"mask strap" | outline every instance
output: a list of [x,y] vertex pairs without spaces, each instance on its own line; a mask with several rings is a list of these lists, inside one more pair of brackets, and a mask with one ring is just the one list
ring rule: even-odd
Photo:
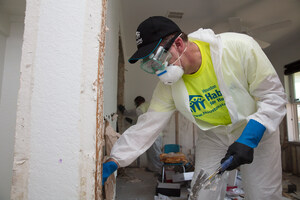
[[[187,49],[188,45],[188,42],[184,50],[180,56],[172,63],[170,64],[172,65],[180,59]],[[177,51],[178,55],[179,55],[179,54]],[[176,46],[176,48],[177,48],[177,47]],[[181,64],[181,61],[180,62]]]

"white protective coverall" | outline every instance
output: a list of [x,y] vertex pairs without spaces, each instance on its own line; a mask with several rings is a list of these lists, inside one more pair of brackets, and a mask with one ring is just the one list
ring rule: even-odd
[[[252,164],[241,165],[241,170],[246,199],[255,200],[276,200],[281,199],[281,151],[279,139],[279,125],[286,113],[286,97],[281,83],[274,68],[257,43],[250,36],[234,33],[226,33],[215,35],[211,29],[201,29],[189,34],[189,38],[206,42],[210,44],[211,58],[221,92],[223,96],[233,124],[215,126],[194,118],[190,110],[188,92],[182,79],[171,86],[159,82],[154,92],[148,112],[140,116],[136,125],[128,129],[116,143],[112,150],[111,157],[117,161],[121,167],[127,166],[150,147],[169,120],[176,109],[180,111],[184,116],[199,127],[199,135],[196,148],[196,161],[194,179],[201,168],[210,173],[217,169],[228,148],[241,134],[248,121],[253,118],[267,128],[259,144],[254,150],[254,158]],[[213,200],[224,199],[226,184],[224,175],[224,180],[220,182],[217,191],[201,190],[197,199]]]
[[[150,147],[146,152],[147,156],[148,164],[147,166],[148,170],[161,174],[162,164],[163,164],[160,160],[160,155],[162,152],[161,150],[163,145],[162,136],[160,133],[159,135],[152,145]],[[147,112],[148,108],[149,108],[149,104],[148,102],[144,102],[136,108],[136,112],[137,116],[139,116]]]

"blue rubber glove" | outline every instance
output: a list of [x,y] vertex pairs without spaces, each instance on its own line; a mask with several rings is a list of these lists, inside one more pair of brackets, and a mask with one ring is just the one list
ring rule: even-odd
[[115,171],[117,170],[118,166],[115,162],[111,161],[108,162],[103,164],[102,180],[102,184],[103,186],[109,176]]
[[251,118],[243,131],[241,135],[236,142],[238,142],[246,145],[252,148],[258,147],[257,146],[263,136],[264,133],[266,129],[263,125],[256,121],[252,119]]
[[247,164],[252,163],[253,159],[254,150],[253,150],[258,144],[263,136],[264,132],[266,129],[263,125],[256,121],[251,119],[246,126],[238,140],[236,141],[231,145],[229,147],[225,156],[221,161],[221,164],[225,162],[230,156],[233,156],[233,160],[229,166],[226,170],[231,170],[235,169],[241,165],[243,164]]

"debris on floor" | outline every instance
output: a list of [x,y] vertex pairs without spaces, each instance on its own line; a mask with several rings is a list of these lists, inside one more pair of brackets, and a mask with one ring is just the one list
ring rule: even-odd
[[[154,173],[146,171],[145,168],[124,168],[122,172],[119,172],[119,168],[118,171],[117,181],[116,188],[116,195],[115,199],[118,200],[153,200],[155,195],[155,191],[157,182],[157,177],[154,176]],[[137,181],[140,180],[142,181]]]
[[154,196],[154,200],[173,200],[167,196],[160,194],[156,195],[158,196]]
[[[191,183],[190,176],[181,175],[175,173],[175,181],[172,181],[173,177],[167,180],[172,182],[166,184],[180,184],[180,196],[170,196],[163,192],[164,194],[157,192],[157,185],[162,182],[158,180],[162,176],[158,176],[151,172],[146,171],[145,168],[120,168],[118,170],[116,196],[115,200],[132,200],[136,199],[143,200],[187,200],[188,198],[190,185]],[[299,177],[296,177],[291,174],[283,175],[283,199],[288,200],[300,200],[299,185],[300,181]],[[244,192],[242,186],[242,178],[239,172],[237,172],[236,175],[230,183],[227,188],[225,200],[244,200]],[[175,183],[176,180],[180,182]]]
[[129,182],[134,183],[142,182],[142,180],[137,178],[134,178],[133,176],[133,178],[129,180]]
[[157,187],[156,188],[156,193],[159,194],[165,195],[167,196],[171,196],[180,197],[181,191],[181,185],[177,183],[158,183]]
[[230,174],[229,179],[232,179],[228,181],[228,184],[226,189],[226,193],[225,200],[243,200],[244,198],[244,192],[242,184],[242,179],[241,174],[239,170],[236,170],[231,173],[233,174]]
[[289,199],[294,200],[300,200],[300,193],[299,189],[300,183],[300,178],[294,178],[296,177],[289,173],[283,173],[283,179],[282,184],[283,192],[283,196]]
[[242,188],[239,188],[236,186],[232,187],[227,187],[225,200],[240,200],[244,199],[244,192]]
[[142,182],[142,180],[136,177],[132,171],[128,170],[125,169],[127,168],[121,168],[119,169],[118,170],[118,177],[123,179],[127,181],[125,182],[136,183]]

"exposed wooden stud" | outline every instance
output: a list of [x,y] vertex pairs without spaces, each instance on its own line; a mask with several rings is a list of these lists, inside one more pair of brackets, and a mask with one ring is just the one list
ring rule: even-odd
[[[118,67],[118,85],[117,104],[120,105],[124,105],[124,94],[125,72],[125,67],[123,51],[122,42],[121,37],[119,37],[119,48]],[[124,122],[123,118],[124,118],[122,114],[118,110],[118,115],[120,116],[118,119],[118,128],[120,133],[123,133],[124,126],[123,122]]]
[[96,155],[95,162],[96,166],[95,175],[95,200],[101,200],[105,198],[103,198],[102,187],[102,172],[103,152],[105,143],[104,138],[104,126],[103,105],[104,95],[103,91],[104,69],[105,42],[106,28],[106,18],[107,4],[107,0],[102,0],[101,28],[101,32],[99,38],[99,49],[98,64],[97,87],[97,97],[96,130]]

